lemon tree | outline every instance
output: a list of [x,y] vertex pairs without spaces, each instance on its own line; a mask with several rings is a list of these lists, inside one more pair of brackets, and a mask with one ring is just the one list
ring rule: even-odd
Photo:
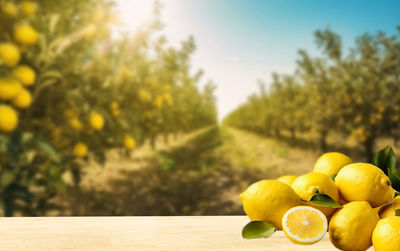
[[[11,1],[5,0],[1,2],[0,29],[4,31],[0,35],[0,161],[3,184],[2,202],[7,206],[6,215],[11,215],[15,212],[26,214],[42,214],[56,205],[50,202],[59,192],[67,191],[71,184],[64,184],[62,177],[68,173],[73,175],[74,184],[78,189],[82,170],[91,162],[105,163],[108,150],[117,150],[126,157],[139,145],[148,142],[154,146],[158,137],[163,137],[167,140],[171,135],[188,132],[198,128],[216,123],[216,112],[213,82],[200,86],[202,71],[195,72],[190,67],[190,57],[196,48],[194,39],[190,37],[179,47],[171,47],[163,35],[159,4],[155,3],[153,19],[136,34],[114,34],[113,29],[119,25],[113,1],[99,0],[82,1],[68,0],[60,2],[49,0],[37,1]],[[16,206],[24,193],[24,208]],[[18,186],[18,193],[7,190]],[[42,185],[46,189],[38,189]]]

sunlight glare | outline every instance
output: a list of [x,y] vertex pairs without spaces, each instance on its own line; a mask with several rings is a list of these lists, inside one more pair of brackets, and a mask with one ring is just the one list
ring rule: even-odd
[[117,10],[119,14],[120,20],[123,26],[123,31],[133,32],[137,30],[151,18],[153,6],[154,1],[150,0],[117,0]]

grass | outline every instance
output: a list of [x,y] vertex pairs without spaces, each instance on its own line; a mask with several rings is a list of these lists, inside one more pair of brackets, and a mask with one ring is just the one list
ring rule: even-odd
[[[253,133],[226,127],[212,127],[202,129],[190,134],[180,136],[172,140],[167,144],[161,139],[157,141],[157,149],[153,150],[150,146],[146,145],[137,149],[129,159],[121,159],[111,152],[109,157],[110,161],[103,167],[95,165],[90,165],[84,169],[83,179],[80,188],[73,191],[61,198],[65,206],[65,210],[56,213],[60,215],[210,215],[239,214],[243,213],[239,199],[239,194],[246,189],[249,184],[262,179],[274,179],[283,175],[300,175],[311,171],[314,163],[321,153],[317,148],[310,146],[304,138],[293,142],[287,140],[262,137]],[[381,140],[378,144],[383,145],[390,142]],[[357,149],[353,150],[358,161]],[[331,150],[337,150],[335,145]]]

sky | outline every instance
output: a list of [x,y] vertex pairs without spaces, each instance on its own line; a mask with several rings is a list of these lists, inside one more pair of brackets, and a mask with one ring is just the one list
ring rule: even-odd
[[[192,58],[193,69],[203,69],[205,73],[203,84],[210,78],[217,86],[216,95],[220,120],[240,104],[246,101],[247,97],[258,90],[257,80],[264,80],[268,85],[270,81],[272,72],[285,73],[290,74],[295,70],[298,49],[305,49],[312,55],[318,56],[319,52],[315,45],[313,33],[318,29],[329,28],[341,35],[343,43],[347,49],[353,45],[356,37],[366,32],[373,33],[380,31],[390,34],[396,33],[396,27],[400,25],[400,0],[394,0],[288,0],[161,0],[164,6],[163,13],[163,20],[166,26],[164,31],[171,45],[177,45],[191,35],[195,38],[197,49]],[[151,13],[152,0],[118,0],[121,12],[121,19],[127,23],[134,31]]]

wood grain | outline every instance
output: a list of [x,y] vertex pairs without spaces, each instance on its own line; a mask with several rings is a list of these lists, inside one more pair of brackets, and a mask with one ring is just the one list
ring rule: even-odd
[[42,217],[32,218],[28,217],[14,218],[1,218],[0,223],[0,250],[22,250],[26,251],[45,250],[151,250],[274,250],[284,251],[288,250],[292,251],[303,250],[336,250],[330,242],[328,236],[314,245],[306,246],[292,244],[280,230],[268,239],[244,240],[241,236],[241,229],[248,221],[247,216],[183,216],[181,217]]

